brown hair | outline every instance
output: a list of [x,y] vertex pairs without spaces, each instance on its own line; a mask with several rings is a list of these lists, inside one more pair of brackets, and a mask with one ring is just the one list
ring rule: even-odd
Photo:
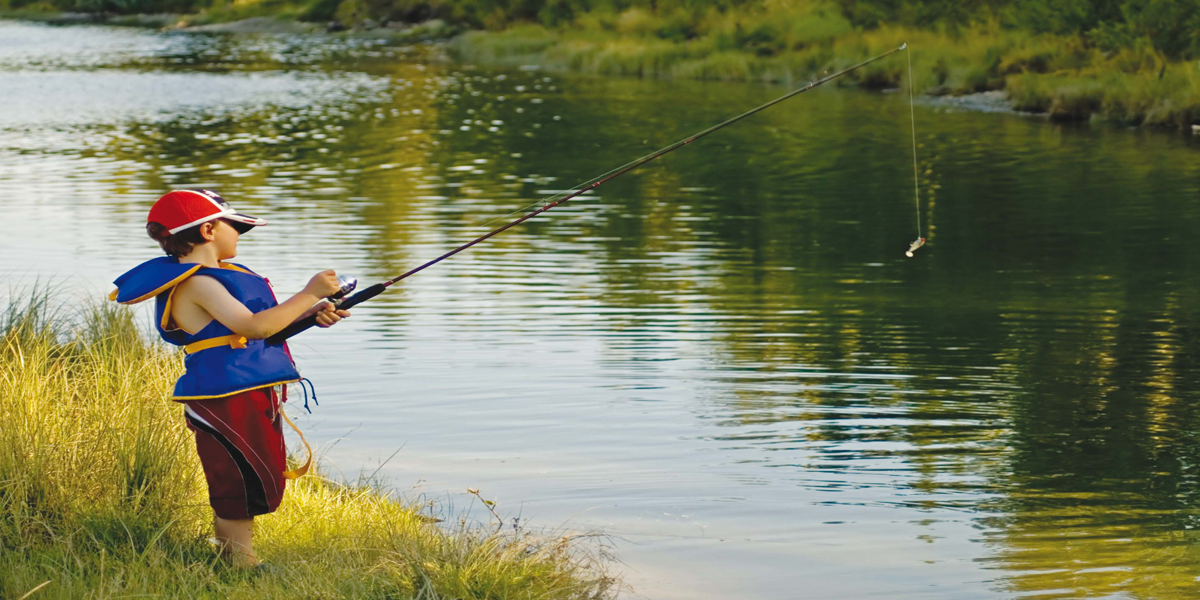
[[200,232],[201,226],[197,225],[170,235],[168,228],[156,222],[149,222],[146,227],[147,232],[150,237],[158,242],[167,255],[181,257],[189,254],[195,245],[206,243]]

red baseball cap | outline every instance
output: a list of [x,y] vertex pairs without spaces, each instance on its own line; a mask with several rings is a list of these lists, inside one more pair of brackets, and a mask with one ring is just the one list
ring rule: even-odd
[[218,219],[225,219],[241,233],[245,233],[255,226],[267,224],[265,220],[238,213],[218,194],[210,190],[174,190],[160,197],[149,211],[148,222],[155,222],[165,227],[171,235],[185,229]]

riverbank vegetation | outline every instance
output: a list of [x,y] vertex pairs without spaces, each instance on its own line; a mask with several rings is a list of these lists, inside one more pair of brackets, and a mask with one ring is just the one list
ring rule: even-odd
[[[603,75],[801,83],[908,42],[911,46],[916,91],[934,95],[1006,90],[1016,110],[1045,113],[1058,120],[1106,119],[1124,124],[1188,128],[1200,121],[1200,0],[710,0],[0,0],[0,10],[77,10],[108,14],[183,12],[182,24],[207,23],[266,16],[331,24],[336,28],[392,28],[419,33],[421,38],[460,34],[450,48],[464,61],[494,64],[530,64]],[[845,81],[875,88],[897,87],[906,79],[907,64],[902,59],[879,62],[852,75]]]
[[256,548],[279,572],[255,574],[225,566],[209,542],[211,513],[190,433],[185,429],[178,405],[166,399],[181,364],[178,355],[140,333],[130,310],[100,305],[68,319],[41,294],[0,314],[0,397],[5,421],[0,430],[0,597],[42,599],[134,597],[179,598],[505,598],[586,599],[611,597],[613,584],[599,563],[569,538],[484,532],[461,525],[443,527],[368,482],[347,486],[313,474],[290,483],[280,512],[257,519]]
[[[538,62],[570,70],[608,75],[801,83],[909,42],[916,91],[933,95],[962,94],[1005,89],[1017,110],[1047,113],[1052,118],[1066,120],[1101,118],[1118,122],[1185,128],[1200,121],[1200,71],[1193,59],[1200,55],[1200,10],[1186,12],[1183,2],[1158,2],[1139,10],[1134,3],[1058,1],[1038,2],[842,2],[764,0],[702,6],[680,0],[674,7],[633,5],[621,11],[596,10],[563,18],[540,11],[537,23],[514,24],[498,18],[483,23],[483,29],[465,34],[453,46],[464,61],[488,63]],[[907,62],[900,59],[878,62],[850,75],[845,81],[875,88],[896,88],[907,80]]]

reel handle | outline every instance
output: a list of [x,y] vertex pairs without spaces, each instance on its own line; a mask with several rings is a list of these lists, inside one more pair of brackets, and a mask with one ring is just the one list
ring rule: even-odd
[[[336,299],[330,298],[339,309],[349,309],[378,295],[387,289],[387,285],[380,283],[364,289],[348,297]],[[316,325],[316,316],[315,314],[293,323],[284,329],[266,339],[266,343],[270,345],[277,345],[298,334]],[[346,292],[339,292],[343,297]]]

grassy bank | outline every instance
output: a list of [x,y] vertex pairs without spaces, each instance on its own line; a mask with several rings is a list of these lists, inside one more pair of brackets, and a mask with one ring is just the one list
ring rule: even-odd
[[[762,10],[711,14],[702,24],[678,33],[689,21],[672,22],[671,17],[639,9],[605,15],[591,15],[556,29],[530,23],[495,31],[472,31],[457,39],[452,47],[463,61],[487,64],[535,63],[570,71],[623,76],[801,83],[891,49],[906,41],[911,45],[915,88],[920,93],[939,95],[1005,90],[1017,110],[1046,113],[1058,120],[1104,119],[1127,124],[1187,128],[1200,122],[1200,70],[1195,62],[1169,58],[1149,43],[1132,43],[1127,47],[1105,50],[1081,36],[1036,33],[1006,26],[998,20],[959,27],[878,26],[870,28],[856,27],[838,8],[822,3],[769,3]],[[899,87],[908,77],[904,55],[869,66],[848,76],[843,82],[877,88]]]
[[160,598],[384,598],[574,599],[611,597],[613,585],[598,563],[568,538],[482,532],[459,526],[444,529],[371,485],[346,486],[312,474],[290,484],[280,512],[257,519],[256,548],[262,558],[281,567],[281,573],[254,576],[225,566],[209,543],[211,513],[190,432],[184,427],[179,406],[165,399],[181,365],[179,356],[138,332],[129,309],[101,305],[69,317],[42,298],[9,308],[0,317],[0,400],[4,420],[0,430],[0,598],[19,598],[43,584],[29,599],[111,598],[140,596]]
[[[78,10],[138,23],[129,13],[174,13],[173,26],[256,21],[227,31],[289,31],[282,23],[310,23],[305,27],[384,31],[406,41],[445,38],[463,31],[450,46],[461,60],[482,64],[535,64],[577,72],[622,76],[800,83],[908,42],[911,46],[916,90],[935,95],[1004,90],[1018,110],[1045,113],[1056,120],[1107,120],[1124,124],[1189,129],[1200,121],[1200,10],[1193,0],[1158,0],[1152,3],[1123,0],[975,0],[969,3],[933,0],[900,3],[883,0],[471,0],[0,0],[0,14],[34,14],[38,11]],[[897,87],[906,77],[906,62],[899,56],[858,71],[841,82],[879,88]],[[163,18],[142,17],[140,22],[155,23]]]

